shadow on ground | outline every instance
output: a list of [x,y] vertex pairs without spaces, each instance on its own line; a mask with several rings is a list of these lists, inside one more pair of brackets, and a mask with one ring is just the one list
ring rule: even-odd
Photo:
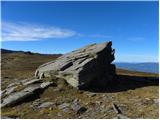
[[95,86],[95,85],[91,87],[91,86],[88,88],[83,89],[86,91],[94,92],[105,93],[109,93],[120,92],[130,90],[135,90],[133,89],[149,86],[158,86],[159,84],[159,78],[157,77],[140,77],[136,76],[124,75],[116,75],[115,79],[114,77],[114,82],[108,82],[106,86],[105,87]]

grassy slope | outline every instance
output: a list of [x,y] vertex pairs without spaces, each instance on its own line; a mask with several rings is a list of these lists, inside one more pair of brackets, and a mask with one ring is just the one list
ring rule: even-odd
[[[98,101],[102,102],[100,106],[105,106],[106,110],[111,108],[111,103],[116,102],[123,110],[124,114],[132,118],[158,118],[158,108],[157,104],[153,104],[153,100],[157,98],[159,92],[158,85],[150,84],[143,84],[140,86],[136,84],[140,83],[130,82],[124,82],[120,83],[117,87],[119,91],[115,91],[109,92],[107,91],[98,93],[95,97],[91,97],[91,98],[86,95],[88,91],[81,92],[74,89],[68,88],[64,88],[64,91],[58,92],[53,91],[53,88],[48,88],[40,97],[40,99],[46,99],[60,105],[61,102],[70,102],[77,97],[81,102],[82,105],[84,105],[94,111],[94,104]],[[57,57],[53,55],[48,56],[35,54],[37,55],[20,54],[12,53],[10,54],[2,54],[2,89],[6,87],[9,84],[16,79],[20,80],[26,78],[33,76],[36,68],[40,65],[44,63],[55,59]],[[24,103],[18,106],[7,108],[2,109],[2,115],[4,115],[12,117],[16,116],[20,118],[77,118],[73,112],[65,113],[61,111],[55,107],[51,110],[45,108],[39,110],[33,109],[29,107],[32,102],[27,102],[29,103]],[[119,69],[117,69],[117,74],[127,76],[127,79],[120,77],[116,79],[121,79],[124,81],[129,81],[133,77],[158,77],[158,74],[152,74],[140,72],[135,72]],[[111,109],[111,112],[106,111],[105,113],[101,112],[93,112],[89,113],[90,115],[93,113],[95,114],[88,118],[111,118],[115,117],[115,113]],[[126,86],[125,85],[126,83],[129,87],[125,90],[119,88]],[[58,112],[62,114],[62,116],[57,116]],[[104,96],[109,97],[104,101]],[[106,114],[106,116],[103,115]]]

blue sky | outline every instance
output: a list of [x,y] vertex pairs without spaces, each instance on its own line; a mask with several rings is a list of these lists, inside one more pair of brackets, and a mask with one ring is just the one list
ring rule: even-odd
[[15,50],[20,50],[37,52],[42,53],[65,53],[86,45],[93,43],[97,43],[111,40],[113,43],[113,47],[117,51],[115,52],[116,62],[120,61],[123,62],[153,62],[158,61],[158,2],[94,2],[54,2],[49,2],[2,2],[2,48],[10,49]]

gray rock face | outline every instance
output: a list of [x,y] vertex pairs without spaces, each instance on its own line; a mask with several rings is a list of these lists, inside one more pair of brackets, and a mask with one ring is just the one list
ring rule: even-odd
[[112,42],[104,42],[106,43],[95,44],[89,45],[79,49],[66,54],[53,61],[46,63],[38,67],[35,73],[35,76],[41,79],[43,77],[57,77],[65,79],[68,83],[74,87],[80,88],[87,87],[91,84],[94,83],[98,84],[103,85],[112,79],[115,73],[115,66],[110,63],[114,60],[114,50],[110,47],[112,46]]
[[1,107],[5,107],[8,106],[13,105],[22,101],[29,98],[30,97],[31,97],[36,94],[38,93],[36,92],[44,89],[53,83],[51,82],[43,82],[42,84],[38,84],[32,85],[27,87],[21,91],[13,93],[3,99],[2,98],[2,102]]
[[33,79],[31,80],[30,80],[21,84],[25,85],[28,85],[39,82],[42,80],[40,79]]

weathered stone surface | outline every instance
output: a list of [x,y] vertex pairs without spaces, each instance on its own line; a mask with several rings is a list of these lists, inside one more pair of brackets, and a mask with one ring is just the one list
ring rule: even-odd
[[13,93],[3,99],[2,98],[2,102],[1,107],[4,107],[16,104],[17,103],[25,100],[30,97],[31,97],[39,92],[47,87],[53,83],[51,82],[44,82],[40,84],[37,84],[31,85],[22,90],[18,92]]
[[112,65],[111,63],[114,59],[114,50],[112,50],[111,45],[112,47],[112,42],[104,42],[106,43],[95,44],[89,45],[79,49],[63,55],[56,60],[46,63],[38,67],[35,73],[35,76],[39,78],[46,77],[57,77],[65,79],[69,84],[75,87],[80,88],[87,87],[93,83],[103,85],[107,84],[107,81],[110,81],[113,77],[115,73],[115,65]]
[[28,87],[22,91],[18,92],[15,93],[10,95],[2,100],[1,108],[2,107],[3,107],[18,103],[19,102],[30,96],[34,93],[34,91],[40,88],[39,86],[31,86],[29,87]]
[[39,86],[43,89],[51,85],[53,82],[52,82],[46,81],[48,82],[44,82]]
[[17,86],[14,86],[12,87],[7,88],[4,90],[3,91],[2,93],[6,95],[10,94],[14,91]]
[[41,79],[33,79],[28,81],[23,83],[23,85],[28,85],[36,83],[41,81]]

